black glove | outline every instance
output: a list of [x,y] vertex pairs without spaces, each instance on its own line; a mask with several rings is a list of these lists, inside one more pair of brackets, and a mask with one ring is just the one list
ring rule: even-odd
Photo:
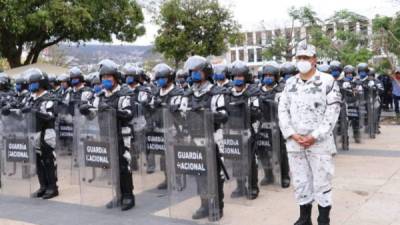
[[191,109],[191,111],[195,111],[193,112],[200,111],[202,109],[201,105],[197,104],[195,105],[193,105]]
[[32,111],[38,119],[45,121],[51,120],[52,118],[53,117],[49,115],[49,114],[34,110],[32,110]]
[[225,113],[220,112],[216,112],[212,114],[214,115],[214,121],[219,124],[222,124],[227,122],[228,118],[227,114]]
[[131,115],[130,113],[124,110],[118,110],[117,113],[117,117],[120,119],[130,119]]
[[11,109],[10,106],[4,106],[1,111],[2,115],[8,116],[11,112],[10,109]]
[[24,106],[21,110],[22,113],[27,113],[31,112],[31,108],[28,106]]
[[157,98],[155,98],[154,103],[153,101],[154,105],[155,109],[156,108],[161,106],[162,102],[161,99]]
[[100,112],[104,112],[108,110],[112,109],[112,107],[105,103],[99,103],[98,108],[98,109]]
[[82,104],[81,106],[80,104],[79,110],[82,115],[88,115],[90,112],[90,108],[92,108],[90,105],[86,104]]

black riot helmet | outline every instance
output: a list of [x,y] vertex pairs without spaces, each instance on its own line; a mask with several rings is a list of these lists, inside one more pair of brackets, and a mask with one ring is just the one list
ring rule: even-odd
[[230,80],[231,78],[230,68],[225,64],[217,64],[213,65],[213,73],[214,71],[213,79],[216,80],[222,80],[226,79]]
[[47,90],[49,86],[49,81],[48,76],[39,69],[35,68],[32,68],[27,70],[22,74],[26,77],[29,77],[29,82],[28,80],[29,85],[29,89],[31,92],[35,92],[40,89],[44,89]]
[[140,67],[137,68],[137,73],[141,79],[141,83],[142,82],[144,81],[149,83],[151,80],[149,75],[148,77],[148,75],[144,69]]
[[359,63],[357,66],[357,73],[361,79],[363,79],[367,77],[369,72],[369,68],[367,63]]
[[249,68],[245,62],[241,61],[236,61],[232,63],[231,72],[233,79],[237,76],[244,76],[244,81],[247,83],[251,83],[252,79],[252,75]]
[[125,83],[127,83],[129,85],[133,83],[141,83],[141,76],[138,69],[134,64],[128,63],[124,65],[122,69],[122,73],[125,78]]
[[82,71],[77,67],[72,67],[69,72],[70,78],[71,83],[75,83],[73,82],[72,81],[72,80],[77,79],[79,79],[79,82],[84,82],[84,77]]
[[166,87],[169,83],[174,82],[175,78],[175,71],[165,63],[162,63],[158,64],[152,69],[157,86],[161,87],[162,88]]
[[374,79],[376,75],[376,73],[375,69],[371,68],[368,73],[368,77],[371,79]]
[[262,77],[263,79],[265,75],[272,75],[275,79],[275,81],[279,81],[280,74],[280,70],[279,65],[277,62],[273,61],[269,61],[265,63],[265,64],[262,68]]
[[179,69],[176,73],[176,78],[178,79],[182,79],[186,80],[189,76],[188,72],[182,69]]
[[280,75],[286,80],[295,75],[298,73],[296,66],[293,63],[289,62],[284,62],[280,67]]
[[205,75],[205,79],[210,81],[213,82],[212,78],[213,70],[211,63],[210,63],[203,57],[196,55],[192,56],[187,59],[184,66],[184,70],[186,70],[193,81],[193,82],[197,82],[201,81],[201,72]]
[[20,92],[24,90],[28,89],[28,79],[26,79],[26,77],[22,74],[20,74],[15,80],[16,89],[19,93]]
[[173,69],[166,64],[164,63],[159,63],[161,64],[157,64],[152,70],[155,78],[157,80],[161,78],[168,78],[169,81],[173,81],[175,78],[175,73]]
[[5,91],[10,89],[10,79],[5,73],[1,72],[0,75],[0,91]]
[[357,66],[357,72],[359,73],[363,71],[368,73],[369,72],[369,68],[367,63],[359,63]]
[[355,76],[355,68],[351,65],[346,65],[343,69],[343,71],[345,75],[348,74],[352,74],[352,76]]
[[107,75],[111,75],[115,77],[116,82],[120,82],[121,75],[118,69],[118,65],[113,61],[108,59],[104,59],[98,63],[99,67],[99,76],[101,80],[103,76]]
[[333,71],[338,71],[342,72],[343,68],[342,69],[342,65],[339,61],[333,60],[335,61],[331,61],[329,65],[330,66],[330,70]]

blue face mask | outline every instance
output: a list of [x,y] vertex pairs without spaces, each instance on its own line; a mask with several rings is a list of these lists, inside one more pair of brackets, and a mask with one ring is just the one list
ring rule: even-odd
[[20,84],[16,84],[15,89],[17,92],[21,92],[22,90],[22,85]]
[[264,77],[262,81],[262,83],[266,85],[270,85],[273,84],[274,80],[272,77]]
[[97,93],[101,92],[102,88],[102,86],[100,85],[95,85],[93,88],[94,93],[99,94]]
[[194,71],[191,73],[191,77],[193,82],[197,82],[201,81],[201,73],[198,71]]
[[225,80],[225,75],[223,74],[214,74],[213,77],[214,80],[218,81]]
[[245,84],[244,80],[240,80],[237,79],[233,80],[234,87],[235,86],[239,86],[239,87],[244,85]]
[[338,78],[340,75],[340,71],[336,70],[334,71],[332,71],[331,74],[334,78]]
[[360,78],[363,79],[367,77],[368,75],[366,71],[360,71],[359,74]]
[[102,86],[107,90],[112,90],[113,86],[113,84],[111,80],[102,80]]
[[39,84],[40,83],[37,82],[29,84],[29,91],[32,92],[37,92],[39,89]]
[[160,79],[156,80],[157,86],[163,88],[167,85],[167,78],[158,78]]
[[345,79],[345,81],[349,81],[349,82],[353,80],[353,77],[351,76],[346,76]]
[[134,83],[135,81],[135,79],[133,77],[129,76],[126,78],[126,83],[129,85]]
[[284,80],[288,80],[292,75],[288,74],[285,74],[284,76]]
[[79,84],[80,83],[80,79],[78,78],[73,79],[71,81],[71,85],[75,86]]

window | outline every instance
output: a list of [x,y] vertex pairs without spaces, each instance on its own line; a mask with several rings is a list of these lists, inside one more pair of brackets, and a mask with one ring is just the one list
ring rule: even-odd
[[256,32],[256,45],[262,45],[262,32]]
[[262,62],[262,49],[261,48],[257,48],[256,51],[257,58],[257,62]]
[[236,60],[236,50],[231,50],[231,62],[237,61]]
[[242,49],[240,50],[239,51],[239,60],[244,61],[244,50]]
[[333,24],[330,24],[326,25],[326,34],[328,37],[333,38],[334,34],[334,26]]
[[253,56],[255,56],[254,53],[254,49],[248,49],[248,62],[254,62],[255,57]]
[[253,38],[253,33],[252,32],[248,32],[246,36],[247,36],[247,45],[254,45]]

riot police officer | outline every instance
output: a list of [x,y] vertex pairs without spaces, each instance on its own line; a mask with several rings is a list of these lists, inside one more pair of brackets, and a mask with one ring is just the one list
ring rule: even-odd
[[342,97],[347,105],[347,109],[348,119],[352,128],[353,132],[353,137],[356,143],[361,143],[361,136],[360,129],[363,123],[362,118],[360,105],[362,102],[363,94],[363,90],[361,82],[355,78],[356,76],[355,68],[351,65],[346,65],[343,70],[344,76],[343,82],[341,87],[342,93]]
[[[236,116],[243,119],[245,125],[238,128],[243,129],[250,130],[250,135],[247,146],[249,147],[246,161],[248,165],[244,165],[244,170],[248,170],[247,175],[248,176],[247,180],[248,184],[246,184],[246,180],[239,178],[237,180],[237,188],[232,192],[231,197],[235,198],[247,195],[248,200],[257,198],[259,193],[258,182],[258,175],[256,158],[255,147],[255,135],[256,131],[255,127],[259,127],[259,121],[261,114],[259,106],[259,99],[260,91],[257,84],[252,84],[252,75],[248,66],[243,61],[237,61],[232,64],[232,69],[231,73],[233,78],[233,86],[225,97],[227,110],[230,116],[227,123],[228,125],[230,119]],[[248,113],[249,115],[240,115],[244,107],[247,108],[244,112],[244,114]],[[242,193],[245,191],[249,193]]]
[[176,73],[176,84],[185,91],[187,91],[190,87],[189,88],[188,78],[189,76],[186,70],[185,72],[183,69],[179,69]]
[[[215,131],[220,128],[221,124],[227,121],[228,115],[226,108],[224,95],[226,92],[225,88],[219,87],[212,83],[212,77],[213,71],[212,66],[204,57],[198,56],[191,56],[185,63],[185,70],[187,70],[193,83],[189,92],[185,95],[185,99],[182,102],[181,107],[183,111],[194,111],[208,109],[214,114],[214,129]],[[223,178],[221,174],[223,166],[219,151],[215,151],[217,164],[217,172],[216,170],[217,177],[215,181],[212,181],[217,185],[218,197],[218,205],[219,211],[214,219],[218,219],[223,216],[223,209],[224,205],[223,200]],[[201,202],[200,208],[192,215],[192,219],[199,219],[209,217],[209,200],[207,196],[200,194]]]
[[[281,132],[277,123],[278,117],[277,113],[279,98],[284,87],[279,83],[280,79],[279,68],[277,63],[272,61],[273,62],[267,62],[262,68],[261,84],[260,91],[261,91],[259,99],[260,107],[262,114],[260,127],[257,135],[261,140],[256,142],[260,144],[257,147],[257,151],[264,173],[264,178],[261,180],[260,185],[265,185],[274,183],[272,159],[275,156],[272,154],[276,154],[279,161],[281,176],[281,185],[284,189],[290,186],[289,166],[285,142]],[[263,138],[267,137],[267,142],[262,142]],[[261,143],[270,143],[266,146]],[[278,151],[280,152],[273,152]]]
[[86,103],[92,98],[92,92],[90,88],[91,87],[85,86],[85,82],[83,74],[79,68],[78,67],[74,67],[70,69],[70,83],[72,87],[72,90],[69,104],[71,108],[70,109],[73,116],[74,114],[74,108]]
[[345,80],[341,76],[343,69],[342,65],[339,61],[333,60],[335,61],[331,61],[329,67],[329,71],[332,76],[336,81],[340,89],[342,96],[341,109],[338,121],[336,125],[334,134],[335,136],[335,140],[338,141],[340,136],[340,140],[342,147],[343,150],[348,150],[349,148],[348,131],[347,108],[346,103],[344,100],[344,93],[343,84]]
[[289,78],[297,74],[297,69],[293,63],[289,62],[286,62],[281,65],[280,70],[281,80],[279,82],[284,84]]
[[232,88],[233,86],[232,82],[230,80],[231,78],[230,69],[227,65],[221,64],[215,64],[217,65],[213,65],[213,72],[214,70],[213,78],[214,82],[219,86],[224,87],[228,89]]
[[11,85],[10,78],[4,73],[0,73],[0,108],[6,106],[8,102],[12,100],[12,99],[15,95],[15,92],[11,89]]
[[[135,198],[133,192],[133,184],[132,175],[130,167],[131,156],[128,145],[130,142],[131,129],[130,122],[132,119],[132,115],[130,101],[130,96],[125,95],[121,90],[120,79],[120,73],[118,70],[118,65],[114,62],[110,60],[104,60],[100,62],[99,76],[101,80],[104,91],[95,98],[92,105],[85,103],[80,106],[80,112],[85,115],[88,115],[93,112],[89,108],[95,107],[100,112],[106,111],[111,109],[116,111],[117,135],[117,143],[119,163],[119,181],[120,185],[121,199],[117,199],[121,205],[121,210],[124,211],[128,210],[135,206]],[[113,208],[113,200],[107,206],[107,208]]]
[[[375,69],[368,69],[366,74],[363,74],[366,72],[362,70],[361,71],[360,79],[363,75],[362,83],[364,92],[364,98],[366,99],[367,111],[367,131],[369,131],[370,137],[374,139],[375,135],[380,133],[379,127],[380,113],[380,94],[384,91],[382,83],[376,78]],[[366,65],[362,64],[357,66],[360,74],[360,69],[365,68]]]
[[31,68],[23,73],[29,78],[29,91],[33,94],[22,110],[23,113],[30,113],[34,118],[34,132],[36,132],[34,143],[34,148],[36,152],[36,163],[37,171],[40,187],[32,196],[38,198],[49,199],[58,196],[56,155],[54,151],[56,143],[55,123],[56,113],[55,109],[57,103],[50,93],[47,91],[49,87],[49,82],[47,77],[43,72],[35,68]]
[[[151,126],[150,129],[154,131],[162,131],[162,115],[160,109],[165,108],[169,108],[175,110],[179,108],[184,94],[184,90],[176,85],[175,84],[175,72],[167,65],[163,63],[157,65],[153,68],[153,72],[155,76],[155,80],[158,90],[154,95],[151,101],[151,109],[147,114],[146,119],[147,123]],[[164,173],[165,177],[164,181],[156,187],[161,190],[167,189],[167,177],[165,153],[160,156],[160,168]],[[149,152],[147,160],[151,166],[155,167],[155,162],[154,153]]]

